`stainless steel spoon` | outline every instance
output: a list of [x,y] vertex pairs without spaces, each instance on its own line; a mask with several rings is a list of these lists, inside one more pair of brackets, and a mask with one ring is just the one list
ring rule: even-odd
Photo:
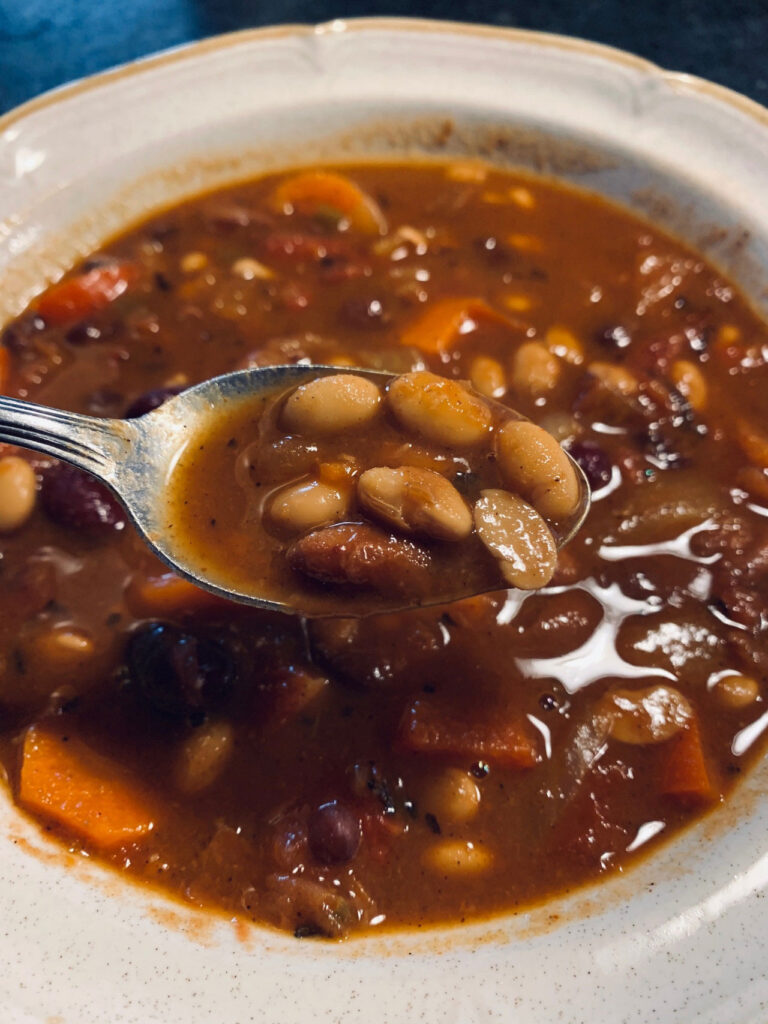
[[[102,419],[41,406],[0,395],[0,440],[53,456],[93,475],[117,496],[133,524],[157,556],[174,571],[211,593],[245,604],[287,612],[296,610],[287,604],[222,587],[203,576],[199,566],[171,550],[163,528],[164,491],[179,456],[190,438],[197,435],[211,418],[226,415],[227,405],[282,392],[324,374],[352,373],[380,381],[390,381],[393,375],[385,372],[312,365],[290,365],[245,370],[222,375],[185,390],[156,409],[136,419]],[[579,507],[559,540],[560,548],[572,538],[586,519],[591,500],[589,485],[580,467],[572,460],[580,481],[582,494]],[[356,614],[352,605],[348,614]]]

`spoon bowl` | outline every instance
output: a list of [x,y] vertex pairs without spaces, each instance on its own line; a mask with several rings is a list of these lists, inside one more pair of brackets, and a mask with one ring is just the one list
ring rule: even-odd
[[[211,419],[221,417],[242,401],[259,402],[322,376],[349,373],[386,384],[394,377],[388,372],[327,366],[294,364],[236,371],[207,380],[172,397],[154,410],[134,419],[103,419],[46,407],[0,395],[0,440],[55,457],[93,475],[116,495],[131,522],[155,554],[167,566],[196,585],[220,597],[273,611],[300,612],[301,608],[258,594],[225,587],[207,577],[205,570],[171,542],[167,522],[166,491],[175,468],[185,450]],[[558,533],[557,544],[560,549],[579,531],[589,511],[591,500],[589,484],[580,466],[568,455],[579,480],[580,499],[576,510]],[[355,599],[350,597],[348,614],[357,615]],[[460,596],[473,596],[477,590]]]

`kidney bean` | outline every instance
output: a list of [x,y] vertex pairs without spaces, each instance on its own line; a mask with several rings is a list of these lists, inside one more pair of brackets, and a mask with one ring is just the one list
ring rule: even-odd
[[292,568],[320,581],[371,587],[381,592],[417,598],[429,581],[430,558],[427,552],[411,542],[400,539],[366,524],[343,523],[317,530],[301,538],[288,549],[287,561]]
[[126,521],[125,513],[117,500],[107,488],[88,474],[64,463],[55,463],[43,472],[40,496],[42,506],[48,517],[60,526],[75,529],[100,530],[123,528]]
[[362,832],[360,819],[349,807],[337,800],[333,800],[318,806],[310,816],[308,833],[310,849],[317,860],[324,864],[333,864],[349,862],[357,855],[362,839]]
[[574,442],[568,449],[569,453],[585,473],[591,489],[595,491],[605,486],[610,482],[612,474],[612,463],[606,452],[595,442],[588,440]]
[[159,407],[171,398],[181,393],[184,389],[181,387],[163,387],[146,392],[133,401],[124,414],[124,418],[137,418]]

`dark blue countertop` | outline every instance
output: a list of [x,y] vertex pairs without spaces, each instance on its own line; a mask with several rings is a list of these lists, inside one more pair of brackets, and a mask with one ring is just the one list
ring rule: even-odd
[[328,19],[372,15],[405,15],[480,22],[574,35],[631,50],[670,69],[694,73],[730,87],[768,105],[768,0],[586,0],[400,0],[335,0],[182,0],[89,0],[0,0],[0,112],[65,82],[188,41],[240,28],[290,22],[316,22]]

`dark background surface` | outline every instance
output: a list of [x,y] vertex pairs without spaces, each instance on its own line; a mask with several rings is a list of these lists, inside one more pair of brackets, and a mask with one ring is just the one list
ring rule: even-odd
[[507,0],[360,0],[120,0],[0,0],[0,112],[64,82],[188,41],[241,28],[288,22],[316,22],[328,19],[370,15],[418,16],[480,22],[574,35],[628,49],[670,69],[697,74],[730,87],[768,105],[768,0],[736,0],[730,3],[703,0]]

